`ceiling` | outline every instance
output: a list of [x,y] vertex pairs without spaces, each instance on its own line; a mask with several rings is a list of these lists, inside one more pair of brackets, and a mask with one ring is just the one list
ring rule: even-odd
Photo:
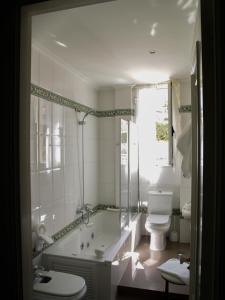
[[[195,17],[197,9],[197,0],[120,0],[111,2],[82,7],[40,15],[33,17],[32,30],[32,42],[52,53],[85,77],[89,82],[97,87],[130,84],[150,83],[164,80],[171,78],[183,77],[189,74],[190,69],[195,23]],[[155,51],[155,54],[150,54],[149,51]]]

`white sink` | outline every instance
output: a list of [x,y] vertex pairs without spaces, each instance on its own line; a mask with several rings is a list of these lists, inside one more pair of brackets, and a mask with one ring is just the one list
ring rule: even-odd
[[190,220],[191,218],[191,202],[187,202],[187,204],[186,202],[182,209],[182,215],[184,219],[186,219]]

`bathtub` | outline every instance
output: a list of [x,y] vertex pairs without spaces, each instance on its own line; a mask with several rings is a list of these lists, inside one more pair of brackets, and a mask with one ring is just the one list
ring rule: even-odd
[[120,223],[120,216],[119,212],[113,212],[105,210],[99,211],[91,217],[87,225],[82,224],[52,245],[43,252],[42,259],[43,266],[48,269],[76,274],[85,278],[87,286],[87,293],[84,299],[91,300],[111,300],[115,299],[116,289],[125,271],[131,257],[127,254],[132,252],[140,240],[140,213],[134,218],[129,227],[124,228],[121,232]]

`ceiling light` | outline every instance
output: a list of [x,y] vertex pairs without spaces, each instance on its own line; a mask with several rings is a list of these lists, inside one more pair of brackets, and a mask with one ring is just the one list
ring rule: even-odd
[[149,50],[149,54],[155,54],[157,52],[154,50]]
[[66,48],[69,47],[65,44],[59,41],[55,40],[56,44],[62,47]]

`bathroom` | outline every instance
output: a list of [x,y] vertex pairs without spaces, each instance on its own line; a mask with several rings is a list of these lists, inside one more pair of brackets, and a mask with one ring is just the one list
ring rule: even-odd
[[[191,124],[192,106],[191,75],[195,57],[195,42],[201,39],[197,1],[171,1],[170,5],[162,1],[134,1],[121,0],[32,16],[31,83],[30,122],[30,157],[33,266],[41,272],[42,268],[71,273],[85,279],[86,289],[81,296],[85,299],[121,299],[123,294],[145,293],[163,295],[165,282],[156,266],[171,258],[190,257],[190,216],[181,210],[191,202],[191,170],[177,146],[179,139]],[[149,198],[153,196],[168,195],[172,200],[169,227],[164,237],[168,241],[164,249],[150,249],[150,234],[146,227],[146,220],[149,214]],[[153,138],[146,141],[154,123],[148,124],[149,133],[146,129],[148,120],[146,113],[153,114],[152,107],[144,98],[148,93],[167,101],[153,112],[163,111],[167,126],[167,137],[163,148],[163,155],[157,163],[152,154]],[[188,299],[189,286],[170,284],[170,292],[181,299]],[[180,44],[176,44],[177,36],[181,39],[181,34],[185,36]],[[162,40],[167,34],[171,40]],[[170,31],[164,29],[171,25]]]

